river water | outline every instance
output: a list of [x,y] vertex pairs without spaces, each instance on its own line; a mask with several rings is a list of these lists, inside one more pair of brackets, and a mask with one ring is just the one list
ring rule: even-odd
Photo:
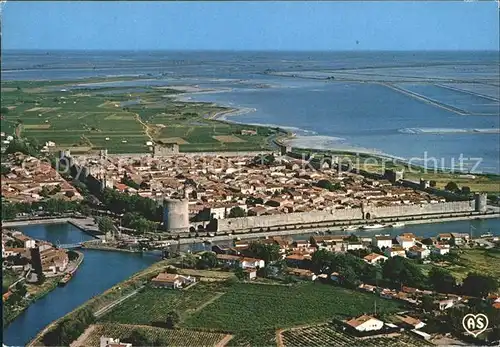
[[[135,273],[147,267],[160,259],[158,255],[92,250],[83,250],[84,260],[73,278],[63,287],[58,287],[41,299],[35,302],[3,331],[3,343],[10,346],[22,346],[29,342],[36,334],[53,321],[71,311],[91,298],[101,293]],[[69,224],[50,224],[46,225],[35,225],[15,228],[32,237],[46,240],[56,244],[59,243],[63,244],[74,243],[92,239],[92,237]]]

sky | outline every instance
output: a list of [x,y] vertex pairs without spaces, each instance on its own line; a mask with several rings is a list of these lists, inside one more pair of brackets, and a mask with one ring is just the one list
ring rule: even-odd
[[481,2],[448,1],[426,2],[256,2],[121,2],[109,1],[75,2],[26,1],[8,2],[2,7],[2,49],[40,49],[44,50],[67,49],[98,50],[345,50],[499,50],[499,28],[498,5],[495,1]]

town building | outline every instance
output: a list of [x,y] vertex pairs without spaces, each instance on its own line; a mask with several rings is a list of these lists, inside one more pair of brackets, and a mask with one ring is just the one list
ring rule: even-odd
[[371,253],[364,257],[363,260],[368,263],[373,265],[374,264],[381,262],[382,262],[388,259],[387,257],[376,253]]
[[159,274],[154,278],[151,281],[152,286],[160,288],[179,289],[196,282],[196,278],[189,276],[185,276],[177,274],[173,274],[164,272]]
[[377,331],[382,329],[384,325],[384,322],[380,320],[369,315],[363,315],[358,317],[345,321],[345,324],[349,327],[359,332]]
[[414,247],[409,248],[407,252],[408,253],[408,257],[413,258],[419,259],[423,259],[427,258],[430,254],[430,250],[420,247],[416,246],[412,246]]
[[374,236],[372,239],[372,245],[381,249],[389,248],[392,247],[392,238],[391,236],[381,235],[377,235],[379,236]]
[[132,345],[133,344],[120,342],[120,340],[119,339],[115,339],[102,336],[100,338],[100,347],[132,347]]
[[386,248],[383,254],[390,258],[391,257],[397,256],[406,257],[406,251],[400,246],[395,245],[390,248]]

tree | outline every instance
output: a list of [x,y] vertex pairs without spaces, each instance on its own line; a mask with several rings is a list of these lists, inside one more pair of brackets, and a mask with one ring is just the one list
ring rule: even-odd
[[435,180],[431,180],[429,183],[430,187],[436,187],[437,183]]
[[431,296],[427,295],[422,296],[421,305],[424,311],[428,312],[432,312],[434,308],[434,300]]
[[2,164],[1,165],[0,174],[2,175],[6,175],[10,173],[10,168]]
[[459,188],[457,184],[455,182],[451,181],[450,182],[446,184],[445,189],[445,190],[455,192],[455,191],[459,190]]
[[456,290],[456,280],[450,272],[441,268],[433,267],[429,273],[429,280],[432,285],[437,292],[444,293],[454,293]]
[[258,258],[263,259],[267,265],[269,262],[278,260],[280,257],[280,249],[279,245],[275,243],[269,244],[265,244],[258,242],[252,242],[249,247],[250,252],[251,252]]
[[244,271],[239,265],[235,270],[235,276],[240,280],[244,280],[246,276]]
[[113,231],[114,230],[114,226],[113,221],[110,217],[105,216],[100,218],[99,217],[98,224],[99,231],[103,233],[104,234],[106,234]]
[[332,191],[339,190],[341,187],[340,183],[336,182],[337,183],[333,184],[328,180],[324,179],[320,180],[316,183],[316,186]]
[[346,241],[351,242],[358,242],[359,240],[359,239],[355,234],[351,234],[350,236],[346,238]]
[[421,285],[424,281],[424,277],[421,271],[414,263],[409,260],[405,258],[396,256],[397,257],[392,257],[386,260],[382,266],[383,275],[385,279],[391,282],[395,285],[406,285],[415,287]]
[[[179,314],[175,311],[171,310],[173,311],[168,312],[167,315],[166,321],[166,325],[168,329],[173,329],[178,323],[180,319]],[[140,346],[142,345],[137,345]]]
[[498,289],[499,285],[496,278],[487,275],[483,275],[478,273],[469,273],[463,282],[462,286],[462,290],[463,294],[471,296],[482,297],[486,297],[489,293],[494,292]]
[[218,262],[217,263],[217,258],[215,253],[213,252],[204,252],[199,259],[197,263],[197,268],[203,269],[212,268],[216,267]]
[[228,215],[228,218],[231,218],[244,217],[246,216],[246,212],[241,207],[237,206],[231,209]]
[[19,282],[15,285],[15,288],[16,292],[21,296],[19,297],[24,298],[26,296],[27,292],[26,286],[23,283]]
[[462,194],[466,194],[467,195],[471,193],[471,190],[469,186],[463,186],[461,190]]
[[197,260],[195,256],[190,253],[187,253],[182,259],[182,267],[185,268],[193,268],[196,266],[197,262]]

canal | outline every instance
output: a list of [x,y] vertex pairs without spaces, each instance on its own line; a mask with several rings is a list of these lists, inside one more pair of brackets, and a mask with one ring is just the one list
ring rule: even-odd
[[[41,330],[53,321],[64,315],[91,298],[101,293],[135,273],[147,267],[160,259],[159,254],[142,254],[121,252],[90,250],[83,250],[85,257],[74,278],[64,287],[58,287],[43,298],[34,303],[4,330],[4,343],[10,346],[21,346],[26,344]],[[474,238],[489,232],[500,237],[500,219],[486,219],[484,220],[458,221],[441,223],[407,225],[401,228],[389,228],[385,229],[356,232],[357,236],[371,236],[377,234],[389,234],[395,236],[403,232],[410,232],[423,237],[435,236],[440,233],[458,232],[463,233],[471,233]],[[34,238],[46,240],[56,244],[69,244],[93,239],[92,237],[69,224],[51,224],[47,225],[36,225],[15,228]],[[210,249],[206,245],[192,243],[192,245],[183,245],[183,250],[194,250]],[[302,234],[291,236],[296,239],[305,238],[313,234]],[[332,234],[342,234],[347,232],[337,231]],[[225,241],[220,244],[228,244],[232,241]]]
[[[147,267],[161,258],[157,255],[93,250],[83,250],[84,260],[74,276],[65,287],[58,287],[44,297],[35,302],[9,325],[3,332],[3,343],[9,346],[24,346],[40,331],[46,326],[90,299],[129,277],[133,274]],[[46,225],[35,225],[15,228],[31,237],[46,240],[55,244],[70,244],[92,239],[94,238],[69,224],[48,224]]]

